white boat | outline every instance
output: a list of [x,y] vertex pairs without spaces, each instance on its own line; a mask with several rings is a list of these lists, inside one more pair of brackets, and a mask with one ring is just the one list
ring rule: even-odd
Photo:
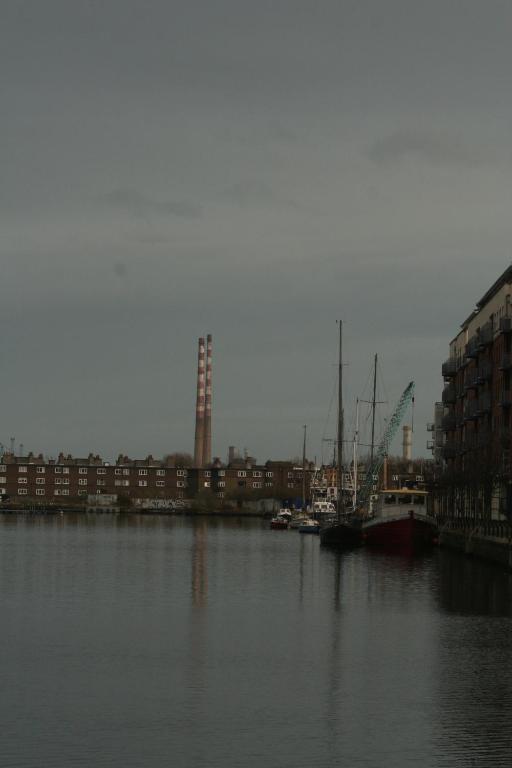
[[311,519],[312,518],[308,518],[303,520],[303,521],[298,527],[299,533],[311,533],[316,534],[320,532],[320,525],[319,521]]
[[299,515],[292,517],[288,526],[293,529],[298,529],[302,524],[311,519],[308,515],[299,514]]

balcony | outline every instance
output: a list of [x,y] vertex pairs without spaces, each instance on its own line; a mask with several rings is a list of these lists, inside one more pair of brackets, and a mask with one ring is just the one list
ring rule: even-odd
[[466,370],[466,374],[464,378],[464,388],[466,391],[472,389],[476,389],[478,384],[478,370],[474,368],[469,368],[471,369]]
[[444,431],[450,431],[455,429],[457,425],[457,420],[455,414],[448,414],[444,416],[443,415],[441,424]]
[[477,399],[472,399],[465,402],[464,407],[464,420],[471,420],[477,418],[478,410],[478,406],[479,404]]
[[478,356],[479,344],[479,340],[477,336],[472,336],[469,340],[466,346],[466,350],[465,351],[466,357],[471,358],[477,358]]
[[442,364],[442,376],[447,379],[452,378],[456,375],[458,367],[458,362],[454,359],[449,359]]
[[504,318],[500,318],[499,327],[499,331],[503,333],[508,333],[512,332],[512,318],[508,317],[502,317]]
[[456,393],[455,388],[453,384],[449,384],[449,385],[445,387],[442,393],[442,401],[445,405],[448,404],[454,404],[456,401]]
[[489,321],[481,328],[478,337],[478,345],[479,349],[483,349],[487,346],[492,343],[494,334],[493,333],[493,324]]

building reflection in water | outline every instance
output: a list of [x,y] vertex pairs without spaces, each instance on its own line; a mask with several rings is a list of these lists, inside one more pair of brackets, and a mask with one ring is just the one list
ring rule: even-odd
[[437,737],[439,750],[459,766],[463,757],[468,760],[464,765],[477,765],[481,768],[510,765],[512,750],[512,736],[510,731],[512,712],[512,575],[494,564],[469,558],[460,554],[441,550],[439,554],[439,604],[441,611],[438,647],[439,659],[436,677],[438,686]]
[[204,520],[200,520],[194,523],[193,532],[192,559],[192,600],[193,606],[198,608],[205,607],[207,603],[208,585],[207,560],[207,551],[208,523]]

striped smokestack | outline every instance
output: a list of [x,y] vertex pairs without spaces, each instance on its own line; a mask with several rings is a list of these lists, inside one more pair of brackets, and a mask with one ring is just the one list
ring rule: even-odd
[[203,464],[208,467],[211,463],[211,422],[212,400],[212,335],[208,334],[207,338],[206,359],[206,383],[205,406],[204,433]]
[[196,467],[202,467],[204,462],[203,456],[205,424],[205,339],[199,337],[198,352],[197,389],[196,410],[195,440],[194,447],[194,463]]

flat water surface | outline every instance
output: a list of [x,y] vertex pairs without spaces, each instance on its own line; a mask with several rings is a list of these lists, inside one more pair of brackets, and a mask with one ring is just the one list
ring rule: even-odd
[[320,548],[318,537],[272,530],[261,520],[120,516],[0,517],[0,708],[2,768],[101,768],[109,766],[128,768],[308,768],[337,766],[379,768],[423,767],[494,768],[512,765],[512,576],[495,567],[440,550],[413,560],[360,550],[343,555]]

